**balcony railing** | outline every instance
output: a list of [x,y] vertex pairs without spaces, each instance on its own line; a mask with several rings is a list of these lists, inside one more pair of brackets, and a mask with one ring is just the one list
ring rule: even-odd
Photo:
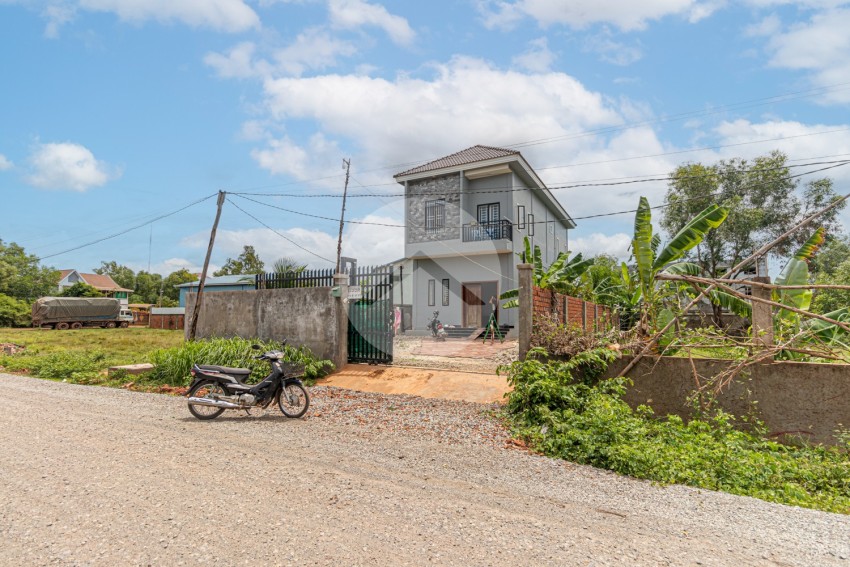
[[512,240],[512,225],[510,221],[506,220],[484,223],[468,224],[463,226],[463,242],[483,241],[505,239]]

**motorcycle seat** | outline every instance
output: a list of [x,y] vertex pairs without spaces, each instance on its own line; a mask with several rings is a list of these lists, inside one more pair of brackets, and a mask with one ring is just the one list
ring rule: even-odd
[[203,371],[211,371],[230,375],[239,378],[240,380],[248,377],[251,373],[251,369],[236,368],[211,365],[198,365],[198,368]]

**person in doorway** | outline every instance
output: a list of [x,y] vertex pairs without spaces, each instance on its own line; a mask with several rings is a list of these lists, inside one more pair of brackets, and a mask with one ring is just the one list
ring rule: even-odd
[[402,319],[402,315],[400,307],[396,306],[394,309],[394,313],[393,330],[394,336],[398,336],[401,323]]
[[498,299],[492,295],[489,301],[489,314],[487,326],[485,333],[484,341],[486,342],[487,335],[489,334],[492,346],[494,344],[496,336],[499,335],[500,342],[505,342],[498,328],[496,313],[497,315]]

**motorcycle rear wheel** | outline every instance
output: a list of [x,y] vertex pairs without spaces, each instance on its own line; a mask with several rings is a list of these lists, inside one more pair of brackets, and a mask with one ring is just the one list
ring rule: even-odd
[[277,403],[282,413],[289,418],[301,418],[307,411],[310,404],[309,396],[306,390],[301,384],[295,383],[291,383],[278,390],[277,397]]
[[[213,394],[222,395],[226,395],[226,393],[220,384],[212,380],[206,380],[199,383],[189,391],[189,397],[198,397],[202,398],[209,397]],[[201,420],[208,420],[216,418],[223,413],[226,409],[210,406],[200,405],[189,403],[187,407],[194,417]]]

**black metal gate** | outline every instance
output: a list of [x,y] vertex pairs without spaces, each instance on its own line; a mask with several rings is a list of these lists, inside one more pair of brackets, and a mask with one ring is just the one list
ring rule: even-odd
[[376,267],[356,267],[350,275],[350,289],[355,290],[360,287],[360,298],[349,300],[348,349],[348,361],[375,364],[391,364],[393,357],[393,267],[388,265]]

